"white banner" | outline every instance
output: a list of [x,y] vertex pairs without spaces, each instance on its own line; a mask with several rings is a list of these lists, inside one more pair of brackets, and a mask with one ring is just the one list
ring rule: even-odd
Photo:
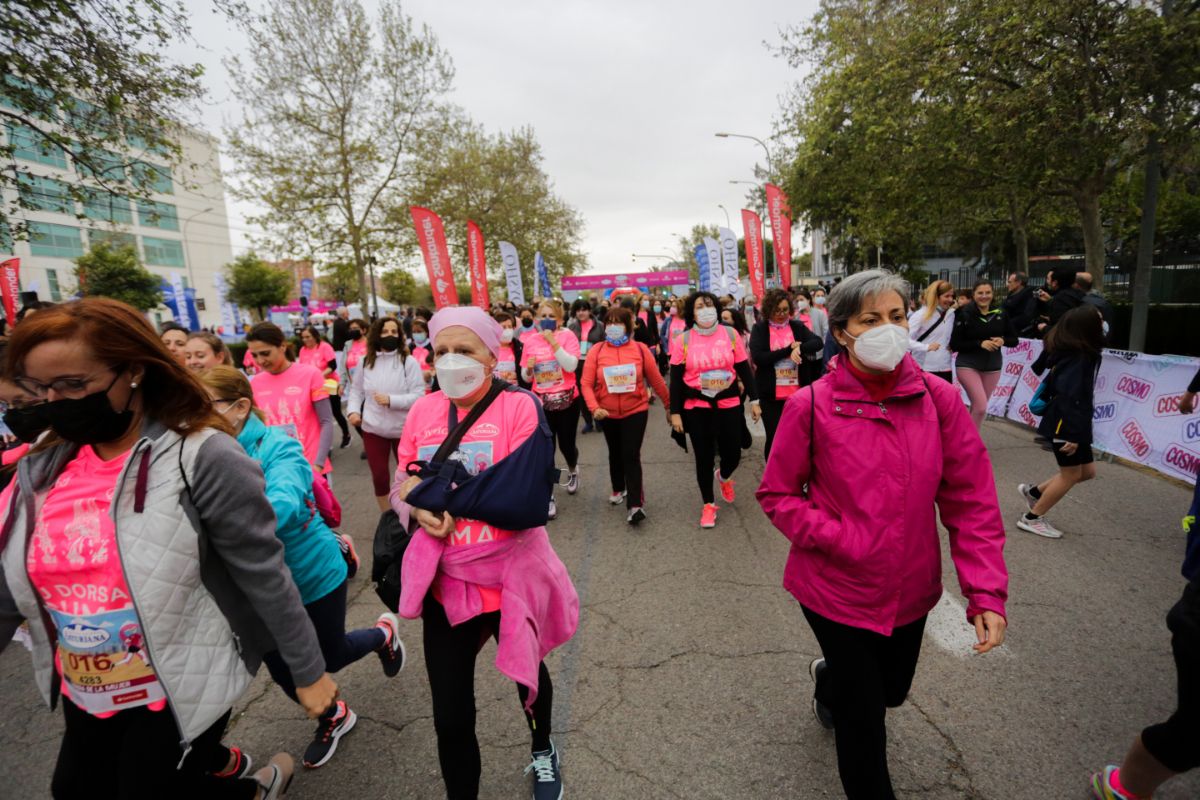
[[736,299],[741,299],[743,293],[740,283],[740,275],[738,257],[737,235],[729,228],[721,227],[719,230],[723,277],[722,290],[716,294],[730,294]]
[[227,285],[224,275],[218,272],[214,274],[213,281],[217,294],[217,301],[221,316],[222,324],[221,334],[231,336],[236,335],[238,324],[237,313],[234,306],[227,301]]
[[508,300],[519,307],[526,304],[523,289],[518,254],[516,249],[511,243],[500,241],[498,245],[506,279]]
[[[1184,415],[1179,410],[1179,399],[1200,366],[1200,358],[1105,350],[1095,386],[1093,425],[1093,448],[1144,465],[1168,475],[1195,483],[1200,466],[1200,415]],[[1004,348],[1005,364],[999,385],[989,403],[989,414],[997,410],[1009,419],[1034,427],[1041,421],[1029,411],[1028,402],[1045,376],[1036,376],[1030,367],[1042,350],[1042,341],[1022,339],[1017,348]]]
[[181,274],[174,271],[170,273],[170,281],[175,294],[176,301],[178,312],[176,322],[185,328],[191,329],[191,322],[187,305],[187,301]]
[[723,294],[723,287],[724,281],[723,276],[720,243],[715,239],[706,237],[702,240],[708,256],[710,284],[709,290],[718,297]]

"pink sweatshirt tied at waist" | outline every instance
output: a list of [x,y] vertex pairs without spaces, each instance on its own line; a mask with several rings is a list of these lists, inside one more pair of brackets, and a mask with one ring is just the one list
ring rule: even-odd
[[429,589],[436,588],[452,627],[481,614],[483,601],[475,586],[501,587],[500,628],[495,665],[502,674],[529,689],[525,704],[528,712],[537,698],[539,665],[550,651],[570,640],[579,625],[579,599],[568,572],[550,544],[544,526],[523,531],[505,540],[451,548],[419,528],[405,551],[401,572],[400,616],[411,619],[419,618]]

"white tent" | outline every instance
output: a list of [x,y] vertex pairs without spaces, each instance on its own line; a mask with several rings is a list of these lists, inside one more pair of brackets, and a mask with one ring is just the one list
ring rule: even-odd
[[[367,304],[365,311],[360,303],[354,303],[347,306],[351,318],[369,318],[370,312],[374,311],[374,301]],[[400,306],[378,297],[378,310],[381,315],[397,314],[400,310]]]

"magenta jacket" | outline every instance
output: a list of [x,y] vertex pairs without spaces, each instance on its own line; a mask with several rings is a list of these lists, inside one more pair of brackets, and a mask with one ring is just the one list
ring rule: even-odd
[[[884,403],[872,402],[862,384],[833,358],[827,374],[814,384],[816,417],[813,421],[813,396],[806,386],[787,400],[757,498],[770,521],[792,542],[783,584],[804,606],[834,621],[884,634],[928,614],[942,595],[940,543],[934,505],[949,533],[950,549],[970,618],[988,609],[1006,617],[1007,572],[1003,556],[1005,537],[989,455],[954,385],[926,375],[908,354],[899,365],[899,381]],[[810,464],[810,422],[816,439]],[[808,499],[802,494],[803,484],[811,485]]]
[[570,639],[578,627],[579,599],[566,569],[551,546],[544,527],[522,531],[500,541],[451,548],[419,528],[407,548],[402,562],[400,616],[411,619],[420,618],[426,593],[435,585],[452,627],[481,614],[482,600],[476,586],[501,587],[500,630],[495,665],[501,673],[529,689],[525,707],[530,711],[537,695],[539,665],[548,653]]

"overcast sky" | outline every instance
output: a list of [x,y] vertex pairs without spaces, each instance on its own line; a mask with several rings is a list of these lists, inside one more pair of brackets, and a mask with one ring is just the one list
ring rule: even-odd
[[[729,209],[734,229],[740,233],[739,214],[748,186],[730,185],[729,180],[753,180],[753,164],[765,161],[762,149],[751,140],[714,137],[718,130],[769,138],[784,95],[800,75],[763,44],[778,44],[780,27],[803,22],[814,12],[817,0],[701,0],[576,2],[572,0],[409,0],[403,7],[416,21],[430,26],[454,61],[456,76],[451,99],[492,132],[532,125],[545,153],[544,167],[561,197],[580,211],[586,223],[582,242],[593,272],[640,271],[656,261],[631,259],[631,254],[674,251],[674,233],[684,234],[697,223],[725,223],[719,203]],[[245,39],[201,0],[190,0],[197,46],[180,52],[181,57],[206,64],[209,102],[202,125],[215,135],[239,114],[220,58],[245,47]],[[235,249],[245,243],[243,209],[230,201]]]

